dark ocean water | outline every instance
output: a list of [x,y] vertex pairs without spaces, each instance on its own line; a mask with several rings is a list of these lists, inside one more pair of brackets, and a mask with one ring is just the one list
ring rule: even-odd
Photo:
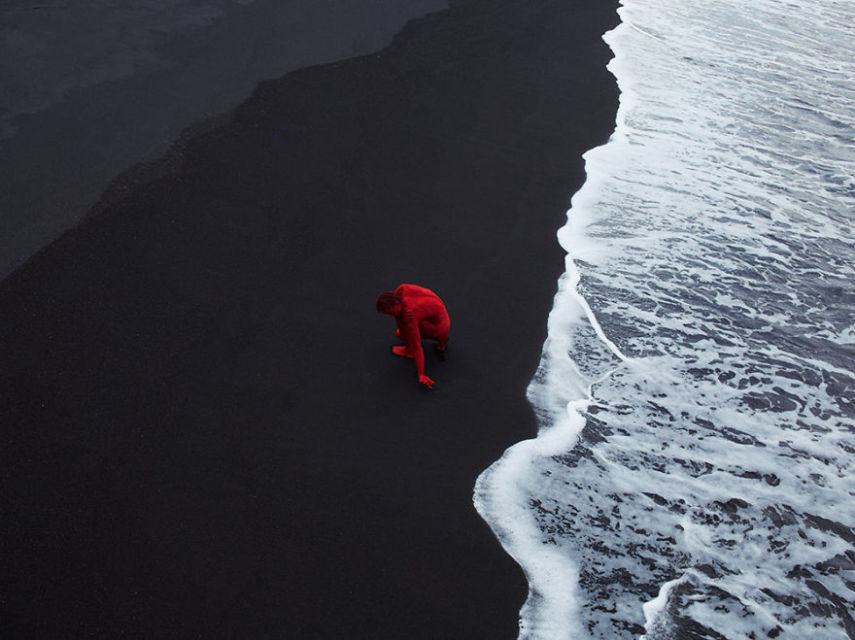
[[475,503],[529,577],[530,595],[522,611],[522,638],[774,638],[825,640],[855,638],[855,140],[855,4],[834,0],[762,0],[748,5],[734,0],[625,0],[621,25],[605,37],[617,57],[610,65],[622,92],[617,130],[609,143],[586,154],[588,182],[575,197],[558,240],[568,252],[567,271],[559,284],[540,367],[528,393],[542,424],[536,438],[516,444],[478,480]]

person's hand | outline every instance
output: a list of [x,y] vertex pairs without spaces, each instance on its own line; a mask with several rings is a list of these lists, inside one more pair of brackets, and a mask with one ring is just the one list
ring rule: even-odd
[[428,389],[432,389],[434,384],[434,381],[425,375],[423,374],[419,376],[419,382],[423,385],[427,387]]

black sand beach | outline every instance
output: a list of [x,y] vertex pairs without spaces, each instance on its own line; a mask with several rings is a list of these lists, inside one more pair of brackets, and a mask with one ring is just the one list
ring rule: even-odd
[[[0,383],[4,420],[2,456],[2,576],[0,633],[3,637],[444,638],[513,638],[526,589],[524,577],[476,513],[470,500],[475,479],[508,445],[534,434],[534,418],[523,393],[538,361],[563,255],[554,238],[573,193],[584,180],[582,152],[606,140],[614,124],[618,90],[605,67],[610,52],[599,36],[616,23],[616,2],[491,0],[465,2],[413,22],[381,53],[299,71],[261,85],[227,122],[189,141],[178,156],[122,182],[85,222],[42,251],[0,285]],[[412,362],[393,357],[394,322],[373,310],[376,294],[404,281],[431,287],[446,300],[452,319],[452,337],[445,360],[425,349],[434,391],[419,387]]]
[[160,158],[187,126],[186,137],[237,107],[262,80],[277,78],[296,69],[374,52],[387,45],[408,20],[448,7],[448,0],[312,0],[111,0],[71,3],[61,0],[3,0],[0,9],[0,278],[4,278],[36,251],[78,223],[119,171],[131,165]]

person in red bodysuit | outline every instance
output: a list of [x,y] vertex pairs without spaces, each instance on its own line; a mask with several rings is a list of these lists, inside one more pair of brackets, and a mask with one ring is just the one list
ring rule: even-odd
[[431,290],[413,284],[402,284],[394,290],[381,293],[377,298],[376,307],[378,311],[394,317],[398,327],[395,335],[404,341],[404,346],[395,346],[392,350],[395,355],[415,360],[419,382],[430,390],[435,382],[424,374],[424,354],[421,344],[421,338],[437,339],[439,351],[444,352],[449,338],[450,319],[445,306],[441,299]]

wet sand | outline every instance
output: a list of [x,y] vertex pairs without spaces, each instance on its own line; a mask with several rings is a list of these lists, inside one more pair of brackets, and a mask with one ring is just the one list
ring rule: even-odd
[[[526,590],[524,577],[471,506],[474,478],[511,444],[534,434],[535,422],[523,392],[537,365],[563,255],[555,239],[572,194],[584,180],[582,152],[606,140],[613,126],[618,97],[601,34],[617,22],[613,2],[465,2],[413,22],[380,53],[302,70],[261,85],[228,121],[201,133],[148,173],[136,171],[94,213],[0,284],[0,388],[7,418],[0,466],[3,470],[3,632],[10,637],[513,638]],[[375,295],[404,281],[431,287],[445,299],[452,318],[452,338],[444,361],[428,345],[426,371],[437,383],[432,392],[418,386],[413,363],[393,356],[394,321],[374,311]]]

